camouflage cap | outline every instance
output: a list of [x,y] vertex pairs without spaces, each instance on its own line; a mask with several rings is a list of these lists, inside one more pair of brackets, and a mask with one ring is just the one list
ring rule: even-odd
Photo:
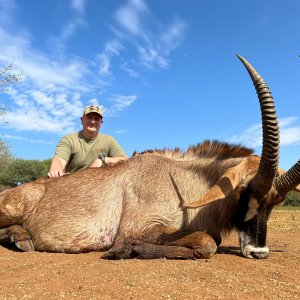
[[94,105],[89,105],[91,106],[86,106],[84,110],[83,115],[84,116],[90,113],[96,113],[100,115],[102,118],[103,116],[103,111],[101,107]]

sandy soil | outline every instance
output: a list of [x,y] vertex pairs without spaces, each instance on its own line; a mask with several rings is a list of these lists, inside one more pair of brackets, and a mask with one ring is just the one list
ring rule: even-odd
[[236,234],[232,234],[228,239],[224,240],[217,254],[209,260],[189,260],[185,261],[160,259],[156,260],[130,260],[112,261],[100,260],[101,253],[76,254],[32,253],[22,253],[6,246],[0,246],[0,299],[148,299],[300,299],[300,211],[280,211],[273,211],[269,224],[268,244],[271,252],[268,260],[255,260],[243,258],[240,254]]

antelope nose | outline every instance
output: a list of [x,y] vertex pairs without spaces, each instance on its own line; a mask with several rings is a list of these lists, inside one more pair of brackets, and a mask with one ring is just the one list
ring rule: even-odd
[[264,259],[268,258],[269,254],[269,252],[251,252],[252,257],[258,259]]

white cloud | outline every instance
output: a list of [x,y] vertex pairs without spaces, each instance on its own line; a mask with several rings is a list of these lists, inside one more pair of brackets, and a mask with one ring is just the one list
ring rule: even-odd
[[7,135],[3,135],[4,138],[16,140],[24,141],[36,144],[53,144],[55,143],[51,142],[39,139],[38,140],[25,138],[23,137],[13,135],[9,135],[5,134]]
[[0,24],[5,24],[6,26],[11,25],[12,25],[13,21],[12,15],[15,10],[16,10],[16,6],[14,0],[0,0]]
[[145,48],[141,47],[138,49],[141,63],[148,68],[152,69],[156,67],[158,67],[164,69],[168,67],[169,65],[169,63],[167,57],[163,56],[157,49],[153,48]]
[[4,118],[7,123],[4,127],[14,129],[18,131],[27,131],[48,132],[52,132],[69,133],[76,130],[76,123],[73,118],[67,118],[63,117],[63,118],[52,117],[43,111],[34,109],[35,110],[29,111],[27,109],[26,114],[22,109],[18,108],[18,109],[12,112],[12,111],[7,112]]
[[143,27],[142,16],[145,17],[149,16],[149,11],[146,5],[143,1],[139,0],[130,0],[127,4],[118,9],[115,14],[115,19],[125,30],[134,35],[143,35],[143,30],[142,32]]
[[120,54],[120,52],[123,47],[120,42],[115,40],[110,40],[112,41],[107,42],[104,49],[104,52],[98,55],[99,63],[100,61],[99,71],[101,75],[110,75],[111,73],[110,69],[111,67],[111,61],[114,56],[119,56]]
[[[187,25],[182,20],[175,18],[167,25],[162,24],[154,17],[144,1],[140,0],[129,0],[126,4],[122,6],[115,12],[114,17],[116,24],[112,29],[120,43],[124,44],[127,43],[135,49],[136,53],[136,58],[129,61],[123,61],[121,68],[127,72],[130,77],[140,77],[136,69],[140,66],[150,69],[165,69],[169,67],[170,63],[170,54],[181,44]],[[102,75],[111,75],[111,61],[114,56],[120,56],[120,52],[113,55],[108,55],[107,51],[99,54],[100,64],[100,70]],[[121,50],[129,48],[124,46]]]
[[[300,126],[293,124],[299,119],[296,117],[290,117],[284,118],[279,119],[280,133],[280,146],[286,146],[296,144],[300,144]],[[261,147],[262,143],[262,124],[255,124],[247,129],[240,135],[235,135],[229,139],[229,142],[242,144],[249,147],[254,148]]]
[[70,0],[70,6],[72,14],[70,19],[63,25],[60,33],[55,36],[49,37],[48,42],[51,48],[57,52],[57,54],[62,55],[65,50],[67,42],[71,37],[75,35],[76,31],[80,28],[87,25],[87,22],[85,16],[85,10],[86,0]]
[[120,130],[116,130],[115,133],[118,134],[123,134],[127,132],[127,130],[125,129],[118,129]]
[[[107,87],[112,83],[114,67],[124,70],[131,77],[141,77],[140,66],[160,69],[169,67],[171,53],[181,42],[186,26],[183,21],[176,19],[166,25],[161,24],[152,14],[143,0],[130,0],[116,11],[114,21],[118,32],[113,39],[109,39],[104,46],[103,52],[97,56],[100,65],[95,65],[95,57],[88,59],[71,55],[65,52],[65,44],[70,37],[75,34],[78,28],[86,24],[85,15],[86,0],[73,0],[69,2],[73,13],[71,17],[61,29],[57,36],[49,39],[53,43],[49,46],[57,45],[59,53],[51,46],[51,53],[38,49],[33,46],[31,33],[21,24],[11,22],[14,28],[12,32],[8,27],[9,20],[15,19],[15,12],[18,8],[13,0],[0,0],[0,22],[4,24],[0,29],[0,65],[6,65],[12,61],[15,68],[23,73],[23,81],[16,84],[7,97],[10,97],[11,102],[5,117],[6,127],[16,130],[55,132],[61,134],[76,130],[79,118],[86,103],[99,104],[95,96],[102,95]],[[108,115],[115,115],[123,111],[136,101],[137,95],[126,96],[122,95],[109,96],[105,95],[105,98],[111,100],[110,104],[104,108]],[[123,51],[132,52],[131,46],[136,53],[126,61],[122,55]],[[82,94],[86,99],[82,100]],[[101,78],[96,76],[100,74]]]
[[300,126],[296,127],[288,128],[284,128],[281,130],[281,134],[280,143],[281,145],[285,145],[300,144]]
[[79,18],[74,18],[65,25],[62,31],[59,39],[56,39],[54,38],[55,43],[59,43],[61,48],[65,47],[64,46],[64,45],[69,38],[73,36],[76,31],[78,27],[85,24],[85,21],[83,19]]
[[[56,132],[61,134],[70,132],[76,130],[78,119],[81,115],[83,110],[84,104],[81,99],[81,94],[89,94],[98,93],[99,89],[103,88],[107,83],[98,79],[95,75],[96,70],[91,67],[92,64],[79,58],[74,58],[70,57],[65,60],[61,60],[46,53],[39,51],[32,47],[29,37],[30,35],[24,32],[12,35],[0,27],[0,40],[4,43],[0,49],[0,64],[6,65],[10,62],[13,62],[14,66],[22,71],[24,80],[17,83],[7,96],[11,98],[11,104],[7,108],[7,113],[4,118],[6,128],[11,128],[15,130],[35,131]],[[17,116],[18,122],[15,121]]]
[[171,51],[175,50],[178,46],[182,40],[184,31],[185,31],[187,25],[181,20],[179,19],[174,19],[171,24],[166,27],[164,32],[162,34],[160,40],[160,46],[166,55],[169,55]]
[[106,115],[110,116],[115,115],[122,111],[131,105],[136,101],[137,97],[136,95],[122,96],[124,95],[116,95],[114,96],[109,98],[108,100],[113,103],[111,107],[109,108],[104,108],[105,115]]
[[241,135],[235,135],[229,139],[229,142],[234,143],[240,144],[244,145],[248,147],[255,148],[261,146],[262,142],[261,124],[257,124],[255,125],[254,125],[245,130]]
[[77,90],[84,91],[91,88],[87,80],[83,80],[91,75],[87,63],[78,58],[71,58],[61,61],[52,57],[33,48],[27,35],[12,36],[7,32],[0,28],[0,39],[3,43],[0,49],[0,63],[5,64],[8,62],[13,61],[14,66],[18,67],[24,75],[24,82],[22,83],[38,86],[41,88],[52,89],[50,88],[69,89],[71,86],[73,90]]
[[[98,99],[94,98],[93,98],[89,100],[88,103],[90,105],[94,105],[99,106],[99,104]],[[103,108],[101,105],[100,106]]]
[[80,14],[83,14],[85,11],[85,6],[87,1],[85,0],[72,0],[71,2],[71,6],[74,10],[76,12]]
[[52,98],[47,96],[44,92],[40,91],[32,91],[32,94],[33,98],[36,102],[36,103],[41,105],[48,109],[52,109],[53,107],[53,105]]
[[98,56],[100,62],[99,69],[100,74],[105,75],[111,74],[110,73],[110,65],[111,57],[110,57],[106,54],[103,53]]
[[129,76],[135,78],[139,78],[141,77],[139,73],[131,67],[129,63],[128,62],[124,62],[120,67],[122,67],[120,68],[127,72]]
[[288,126],[289,126],[297,121],[298,118],[296,117],[286,117],[288,118],[283,118],[279,119],[280,128],[282,128]]

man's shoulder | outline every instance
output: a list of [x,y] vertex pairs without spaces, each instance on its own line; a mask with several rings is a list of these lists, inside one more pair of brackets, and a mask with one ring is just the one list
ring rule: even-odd
[[69,145],[69,146],[79,143],[80,136],[80,132],[75,132],[71,133],[62,137],[59,144],[62,145]]
[[102,144],[106,144],[108,146],[112,146],[116,144],[117,144],[117,142],[115,138],[110,135],[101,133],[99,133],[98,137],[98,141]]
[[106,147],[108,150],[108,156],[113,157],[119,156],[123,156],[126,157],[126,155],[124,151],[115,138],[107,134],[105,134],[99,133],[99,140],[102,146]]

